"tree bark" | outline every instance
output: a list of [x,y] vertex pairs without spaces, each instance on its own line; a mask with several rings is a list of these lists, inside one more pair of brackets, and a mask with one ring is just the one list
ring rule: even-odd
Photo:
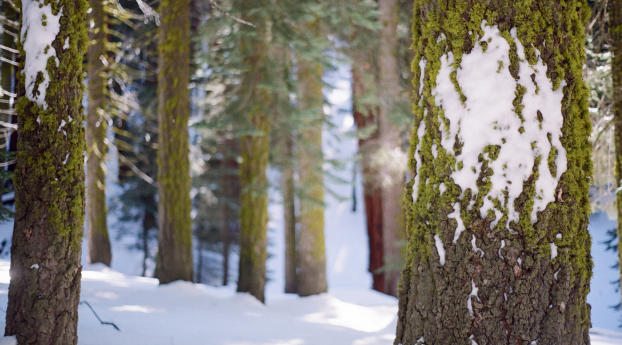
[[[266,169],[269,161],[270,128],[269,119],[271,99],[271,94],[269,90],[256,86],[268,80],[268,55],[269,33],[267,29],[267,21],[259,13],[245,19],[256,25],[257,29],[252,28],[242,25],[241,30],[257,32],[253,35],[246,33],[238,45],[247,68],[243,74],[240,89],[240,98],[248,100],[247,117],[250,128],[258,132],[257,134],[241,136],[241,146],[240,181],[241,185],[240,204],[240,253],[237,292],[248,292],[263,303],[265,299],[264,291],[266,280],[268,202]],[[240,0],[240,8],[254,9],[263,6],[263,1],[251,0]]]
[[[297,239],[297,256],[298,270],[297,287],[299,296],[306,296],[327,292],[325,246],[324,233],[324,196],[322,140],[322,129],[324,118],[323,110],[322,77],[322,65],[316,61],[310,61],[299,55],[298,62],[298,102],[301,111],[306,113],[299,135],[298,142],[305,144],[298,147],[298,173],[301,192],[300,203],[300,228]],[[319,22],[309,23],[309,30],[320,34]]]
[[188,122],[189,110],[190,28],[190,0],[163,0],[160,4],[160,20],[158,89],[159,111],[158,197],[159,240],[156,272],[161,284],[177,280],[193,281],[193,273],[190,187]]
[[372,156],[378,144],[377,113],[377,107],[364,103],[363,99],[370,97],[371,85],[375,84],[376,80],[372,65],[367,57],[359,53],[355,53],[353,58],[352,69],[353,111],[356,126],[363,137],[359,136],[358,142],[362,176],[367,230],[369,247],[369,271],[373,277],[372,289],[385,293],[384,273],[381,269],[384,265],[384,255],[382,227],[382,196],[380,187],[376,178],[376,173],[372,161]]
[[[616,159],[615,170],[615,174],[618,190],[622,185],[622,0],[608,0],[609,27],[609,31],[611,39],[611,48],[613,57],[611,65],[612,75],[613,102],[615,143],[615,153]],[[618,263],[622,262],[622,222],[622,192],[616,192],[616,205],[618,221],[617,229],[618,245]],[[620,285],[622,288],[622,265],[619,265],[620,273]],[[622,289],[620,291],[622,295]]]
[[385,166],[382,181],[381,191],[382,201],[382,220],[384,267],[384,293],[396,296],[400,277],[400,270],[402,261],[399,244],[403,223],[402,219],[401,198],[404,186],[404,177],[400,162],[393,164],[384,164],[385,160],[393,159],[395,152],[401,152],[401,145],[400,130],[397,126],[394,113],[395,105],[400,93],[399,63],[397,55],[398,41],[397,36],[398,10],[398,0],[379,0],[380,44],[378,59],[379,69],[379,108],[378,127],[379,131],[378,144],[378,150],[375,154],[378,163]]
[[548,344],[589,344],[590,308],[586,301],[591,274],[590,238],[587,228],[590,208],[588,194],[591,172],[590,122],[587,107],[588,91],[582,80],[584,29],[590,11],[583,1],[457,1],[453,2],[416,0],[415,5],[413,35],[415,57],[413,62],[415,127],[412,135],[409,167],[414,178],[407,185],[406,201],[409,250],[400,286],[399,309],[396,344]]
[[293,139],[288,135],[285,136],[280,144],[282,151],[284,163],[282,167],[281,176],[281,187],[283,198],[284,219],[285,241],[285,293],[297,293],[296,238],[296,229],[295,198],[294,169],[292,165],[293,158]]
[[[57,64],[48,60],[46,69],[38,72],[26,68],[23,59],[20,66],[18,89],[19,97],[16,107],[20,132],[15,176],[16,212],[11,251],[10,281],[5,334],[16,335],[18,344],[69,345],[77,343],[77,325],[81,270],[80,259],[84,220],[84,158],[85,144],[83,124],[84,118],[82,105],[83,85],[83,72],[82,63],[87,47],[87,2],[82,0],[58,0],[54,1],[22,1],[22,22],[24,35],[19,49],[22,57],[27,61],[40,53],[56,52]],[[49,10],[45,23],[53,27],[58,18],[60,24],[58,33],[49,45],[42,39],[30,37],[32,26],[43,26],[42,12]],[[33,86],[26,83],[30,76],[36,79]],[[31,18],[29,28],[24,18]],[[46,79],[50,82],[47,87],[42,83]],[[46,92],[34,94],[37,90]]]
[[107,128],[107,123],[104,113],[106,98],[105,94],[106,86],[105,68],[101,58],[105,57],[107,36],[108,32],[107,21],[103,0],[91,0],[91,11],[88,18],[94,24],[90,31],[89,36],[90,44],[88,48],[88,100],[86,134],[87,142],[87,172],[86,176],[87,186],[87,221],[88,259],[89,263],[102,263],[110,267],[111,261],[111,251],[106,219],[107,213],[105,187],[105,158],[107,151],[107,147],[105,143]]

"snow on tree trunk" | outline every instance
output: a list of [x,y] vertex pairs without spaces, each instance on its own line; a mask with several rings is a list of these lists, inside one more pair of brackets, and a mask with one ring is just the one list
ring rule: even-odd
[[415,1],[414,22],[414,102],[415,124],[409,156],[412,176],[405,199],[408,219],[408,256],[400,287],[399,311],[396,344],[589,344],[590,314],[586,301],[591,273],[590,238],[587,230],[589,207],[588,190],[591,173],[587,90],[582,80],[584,26],[589,10],[582,2],[532,1],[459,1],[451,6],[439,1]]
[[156,274],[162,284],[177,280],[193,281],[192,243],[190,187],[188,121],[190,109],[189,104],[190,38],[190,0],[162,0],[160,4],[159,62],[158,89],[159,142],[158,159],[158,203],[159,237]]
[[[298,56],[298,99],[300,110],[304,112],[303,123],[300,127],[298,142],[304,143],[298,147],[298,173],[301,192],[300,203],[300,228],[297,239],[298,282],[297,287],[299,296],[307,296],[327,291],[324,227],[324,196],[322,138],[322,127],[324,119],[322,85],[322,65],[315,61],[310,61],[303,56]],[[308,24],[309,29],[319,34],[319,21]]]
[[[256,87],[268,78],[267,74],[269,34],[266,30],[267,22],[258,12],[246,19],[256,25],[258,29],[252,28],[244,25],[239,28],[246,31],[238,45],[247,68],[244,72],[239,90],[240,97],[250,100],[245,110],[247,122],[254,133],[242,136],[241,143],[240,181],[241,185],[240,204],[240,251],[238,281],[237,292],[248,292],[263,303],[265,299],[264,291],[266,280],[268,202],[266,169],[269,161],[269,151],[270,135],[269,110],[271,102],[271,92],[266,88]],[[240,0],[238,6],[253,9],[258,9],[265,5],[264,1],[250,0]]]
[[377,123],[377,106],[366,104],[365,99],[370,97],[371,87],[376,82],[375,75],[368,57],[360,53],[354,53],[352,67],[352,86],[354,119],[359,132],[359,138],[358,142],[362,176],[367,230],[369,247],[369,271],[372,275],[373,281],[373,289],[385,293],[385,286],[384,273],[381,269],[384,265],[384,254],[382,231],[382,196],[380,187],[376,178],[376,173],[372,161],[372,154],[377,146],[378,136]]
[[398,68],[397,49],[397,27],[399,6],[397,0],[379,0],[380,44],[378,56],[379,76],[379,110],[378,127],[379,131],[378,148],[374,158],[381,169],[382,219],[384,266],[384,292],[396,296],[398,288],[402,260],[399,245],[399,241],[403,226],[401,202],[404,185],[404,167],[406,160],[401,148],[400,129],[396,126],[395,115],[395,105],[400,93],[400,80]]
[[87,47],[87,2],[83,0],[58,0],[54,1],[22,0],[20,48],[22,59],[18,76],[18,99],[16,109],[18,115],[19,139],[15,180],[16,212],[11,251],[11,276],[5,334],[16,335],[19,344],[76,344],[81,271],[80,263],[84,216],[84,157],[85,145],[83,124],[84,118],[82,105],[83,87],[83,74],[82,63]]
[[[611,44],[613,56],[611,67],[612,75],[613,100],[615,143],[615,175],[618,189],[622,187],[622,0],[609,0],[608,4],[609,22],[609,31],[611,38]],[[617,228],[618,246],[618,263],[622,262],[622,225],[622,192],[618,191],[616,194],[616,204],[618,224]],[[620,273],[620,278],[622,278],[622,265],[619,265]],[[620,279],[620,285],[622,288],[622,279]],[[622,294],[622,289],[619,290]]]
[[107,121],[104,115],[106,83],[105,68],[101,59],[105,57],[108,31],[106,14],[104,8],[104,0],[91,0],[91,10],[89,18],[93,25],[90,29],[89,38],[91,43],[88,49],[88,99],[86,132],[87,144],[87,171],[86,175],[87,187],[87,222],[88,256],[89,263],[102,263],[110,267],[111,259],[111,251],[106,219],[107,213],[105,189],[105,156],[107,152],[107,147],[105,143],[107,127]]

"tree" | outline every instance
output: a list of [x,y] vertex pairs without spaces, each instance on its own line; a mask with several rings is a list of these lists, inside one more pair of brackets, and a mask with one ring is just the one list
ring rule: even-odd
[[384,264],[384,292],[396,296],[400,274],[400,268],[401,258],[399,244],[399,238],[403,224],[401,216],[401,194],[403,189],[404,173],[402,166],[403,154],[401,148],[401,132],[397,125],[395,113],[400,94],[400,80],[397,43],[398,5],[398,0],[379,0],[380,44],[378,55],[378,92],[379,102],[378,125],[378,147],[372,158],[380,171],[380,184],[382,200],[382,233]]
[[[297,65],[298,97],[299,110],[303,113],[301,129],[299,133],[298,141],[305,144],[298,147],[298,172],[301,191],[300,206],[300,228],[297,239],[297,262],[298,268],[297,287],[299,296],[305,296],[327,292],[325,247],[324,234],[324,197],[322,141],[322,129],[324,118],[323,110],[322,77],[322,65],[308,56],[298,55]],[[320,22],[316,20],[306,24],[310,32],[320,35]]]
[[239,9],[243,8],[254,15],[242,18],[256,26],[240,25],[241,35],[239,45],[240,55],[246,68],[242,73],[238,97],[242,100],[241,105],[246,111],[245,121],[249,133],[241,137],[241,147],[240,180],[241,184],[240,207],[240,248],[239,271],[237,292],[248,292],[262,302],[265,300],[264,291],[266,278],[268,203],[266,170],[269,159],[270,126],[269,119],[269,106],[271,102],[271,92],[263,83],[269,82],[268,66],[269,24],[265,10],[266,1],[248,0],[241,0],[236,4]]
[[[615,163],[616,161],[615,170],[616,184],[619,189],[622,185],[622,1],[618,0],[609,0],[608,4],[609,20],[609,31],[611,39],[611,47],[613,58],[611,64],[613,91],[613,105],[614,121],[615,143]],[[617,228],[618,248],[618,263],[622,262],[622,232],[622,192],[616,191],[616,204],[618,224]],[[620,277],[622,277],[622,265],[618,264],[620,268]],[[622,278],[620,280],[620,285],[622,288]]]
[[376,178],[377,173],[372,163],[372,155],[378,145],[377,107],[376,102],[364,102],[373,97],[369,95],[375,91],[376,79],[375,66],[368,54],[354,53],[352,64],[352,87],[354,119],[359,132],[359,138],[358,142],[362,177],[367,229],[369,242],[369,268],[373,281],[372,286],[375,290],[384,292],[386,287],[384,273],[382,269],[384,265],[384,254],[382,211],[382,194]]
[[192,243],[190,187],[188,121],[190,111],[189,106],[190,50],[190,0],[163,0],[160,4],[160,23],[158,93],[159,144],[158,161],[158,198],[159,238],[156,274],[162,284],[177,280],[193,281]]
[[82,63],[87,47],[87,2],[83,0],[61,0],[51,1],[23,0],[22,5],[20,53],[24,57],[20,64],[17,110],[18,116],[19,139],[15,177],[16,213],[11,252],[11,277],[5,335],[16,335],[19,344],[77,344],[77,324],[81,271],[80,263],[84,216],[84,139],[82,99],[83,91],[83,72]]
[[104,9],[105,5],[104,0],[91,0],[91,10],[89,17],[93,24],[89,36],[91,43],[88,48],[88,99],[86,132],[87,144],[87,222],[88,256],[90,264],[99,262],[109,266],[111,262],[111,251],[106,219],[107,215],[105,184],[105,156],[108,148],[105,143],[107,127],[107,121],[103,113],[105,108],[106,97],[105,96],[106,86],[105,67],[102,61],[105,57],[108,31],[107,16]]
[[581,74],[584,57],[584,26],[590,12],[582,1],[557,2],[558,1],[459,1],[451,5],[438,1],[416,1],[414,13],[414,104],[415,120],[409,165],[413,178],[407,185],[405,197],[408,219],[409,251],[401,282],[396,344],[589,344],[590,314],[586,300],[591,274],[590,237],[587,229],[589,209],[588,193],[591,171],[587,93]]

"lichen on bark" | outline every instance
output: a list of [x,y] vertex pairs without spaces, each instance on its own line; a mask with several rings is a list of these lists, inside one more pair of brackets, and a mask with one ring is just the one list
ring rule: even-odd
[[[84,119],[82,104],[83,86],[83,58],[86,53],[87,41],[86,23],[88,3],[84,0],[40,0],[36,6],[50,6],[53,14],[58,15],[63,10],[59,20],[60,29],[52,43],[58,61],[52,58],[48,59],[46,69],[50,81],[44,101],[46,106],[40,106],[25,96],[25,74],[18,73],[18,100],[16,106],[18,117],[19,138],[15,178],[16,212],[11,251],[11,278],[5,335],[16,335],[19,344],[77,344],[77,311],[80,293],[81,267],[80,263],[84,216],[84,158],[85,144],[83,123]],[[21,57],[34,52],[23,49],[21,41],[19,47]],[[67,48],[62,49],[66,38],[72,43]],[[20,62],[20,70],[24,70],[24,58]]]
[[[408,211],[408,256],[400,287],[399,314],[396,344],[509,344],[538,342],[544,344],[589,344],[589,307],[586,301],[592,264],[589,249],[590,238],[587,229],[589,207],[588,190],[591,171],[589,136],[590,126],[587,109],[587,92],[581,77],[583,59],[584,25],[589,11],[583,2],[531,1],[455,1],[451,5],[435,0],[416,0],[413,23],[414,60],[412,64],[414,93],[413,100],[415,123],[411,143],[409,167],[415,178],[406,187],[405,201]],[[483,83],[493,79],[498,72],[509,74],[516,82],[515,98],[504,114],[524,121],[525,91],[518,86],[535,80],[519,80],[521,68],[532,68],[541,60],[553,90],[562,90],[561,113],[563,120],[559,141],[566,152],[567,166],[557,183],[553,200],[540,211],[532,214],[542,165],[556,175],[561,166],[550,154],[534,156],[533,170],[524,181],[510,181],[523,186],[512,205],[508,204],[508,192],[501,193],[506,197],[492,198],[488,193],[496,187],[491,179],[499,148],[487,146],[478,153],[477,169],[461,159],[465,153],[464,131],[450,138],[445,135],[452,127],[450,110],[439,99],[439,73],[450,56],[453,70],[448,77],[462,106],[469,106],[468,90],[460,83],[459,72],[464,57],[477,49],[487,55],[493,48],[484,38],[483,24],[497,29],[508,45],[508,62],[496,66],[497,73],[480,76]],[[462,188],[452,174],[462,169],[473,169],[477,177],[474,188]],[[436,235],[441,241],[445,262],[441,265]],[[514,128],[522,135],[527,125]],[[536,85],[535,95],[542,91],[543,85]],[[485,204],[489,212],[479,212]],[[449,140],[454,147],[442,146]],[[555,158],[564,152],[553,151]],[[557,256],[552,255],[552,247],[557,249]]]
[[107,128],[107,120],[104,113],[106,104],[106,84],[105,67],[101,59],[105,57],[108,31],[107,17],[104,0],[91,0],[91,10],[89,17],[94,24],[89,33],[90,43],[88,50],[88,98],[86,131],[87,145],[87,172],[86,176],[87,186],[87,223],[88,255],[89,263],[103,263],[110,267],[111,259],[111,251],[106,219],[107,213],[105,187],[105,160],[107,149],[105,141]]
[[159,139],[158,162],[158,207],[159,227],[158,250],[156,274],[162,284],[177,280],[193,281],[193,273],[191,213],[190,186],[188,121],[190,113],[189,89],[190,73],[190,0],[162,0],[160,4],[159,11],[161,24],[159,30],[158,117]]

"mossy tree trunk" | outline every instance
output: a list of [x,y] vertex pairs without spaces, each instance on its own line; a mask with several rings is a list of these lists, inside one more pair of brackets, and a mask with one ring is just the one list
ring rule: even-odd
[[88,100],[86,134],[87,142],[87,171],[86,175],[87,187],[87,222],[88,256],[89,263],[102,263],[110,267],[111,259],[111,251],[106,219],[107,213],[105,187],[105,156],[107,152],[107,147],[105,143],[107,128],[107,120],[104,114],[106,103],[106,86],[105,67],[101,59],[105,58],[107,37],[108,33],[107,15],[104,8],[106,0],[91,0],[91,11],[88,19],[94,24],[90,29],[89,37],[90,43],[88,50]]
[[361,171],[363,182],[363,189],[369,248],[369,264],[368,268],[373,277],[372,289],[385,293],[385,286],[384,273],[381,269],[384,265],[384,252],[382,218],[382,196],[372,161],[372,155],[378,144],[377,113],[377,107],[363,100],[371,98],[370,94],[372,87],[376,82],[374,70],[369,58],[361,53],[354,53],[352,67],[352,86],[354,119],[359,132],[359,140],[358,140]]
[[[618,188],[622,187],[622,0],[609,0],[608,4],[609,24],[609,31],[611,38],[611,45],[613,56],[611,68],[612,72],[613,103],[615,140],[615,154],[616,158],[615,173]],[[618,263],[622,262],[622,225],[622,192],[617,192],[616,197],[616,203],[618,222],[617,230],[618,244]],[[622,288],[622,265],[619,265],[620,269],[620,285]]]
[[[248,67],[243,74],[239,91],[241,99],[247,99],[246,118],[254,134],[241,136],[241,146],[240,181],[241,185],[240,204],[240,253],[237,292],[248,292],[263,303],[265,299],[264,291],[266,280],[268,202],[266,169],[269,161],[270,131],[269,119],[271,99],[271,92],[266,88],[257,87],[268,80],[268,48],[270,41],[269,22],[259,14],[243,18],[254,24],[257,28],[241,26],[245,33],[238,45]],[[240,0],[239,4],[240,8],[259,9],[265,5],[265,1],[249,0]]]
[[[301,192],[299,221],[300,225],[297,240],[297,256],[298,274],[297,287],[299,296],[306,296],[327,292],[324,228],[324,185],[323,178],[322,129],[324,118],[323,110],[322,77],[322,65],[316,61],[310,61],[303,56],[299,55],[297,76],[298,88],[298,103],[300,111],[304,114],[298,137],[298,169],[299,183]],[[319,21],[308,25],[310,30],[319,34]]]
[[[87,47],[87,0],[38,1],[22,1],[22,37],[20,47],[22,57],[18,85],[19,98],[16,107],[18,115],[19,138],[15,178],[16,212],[11,251],[11,279],[9,290],[5,335],[16,335],[18,344],[76,344],[81,272],[81,244],[84,220],[84,160],[85,144],[83,124],[84,118],[82,105],[83,87],[83,60]],[[45,54],[55,53],[56,59],[49,55],[46,70],[38,71],[31,64],[27,70],[24,62]],[[35,26],[48,27],[52,32],[58,27],[58,33],[47,43],[46,38],[29,36]],[[29,79],[35,84],[26,84]]]
[[414,15],[414,103],[415,123],[409,158],[413,179],[408,183],[405,198],[408,211],[408,255],[400,286],[399,309],[396,344],[589,344],[590,308],[586,301],[591,274],[590,237],[587,229],[589,209],[588,191],[591,171],[587,90],[582,80],[584,29],[589,10],[582,1],[460,1],[416,0]]
[[284,161],[281,172],[281,190],[283,198],[284,219],[285,241],[285,293],[296,293],[297,291],[296,229],[295,198],[294,169],[292,162],[294,159],[293,145],[294,145],[293,139],[289,133],[285,133],[280,144],[282,151],[282,158]]
[[162,284],[177,280],[193,281],[192,243],[190,187],[188,122],[189,114],[190,29],[190,0],[162,0],[160,4],[159,66],[158,83],[159,150],[158,155],[158,201],[159,239],[156,274]]
[[397,34],[398,12],[399,8],[397,0],[379,0],[380,44],[378,55],[379,80],[378,89],[379,103],[378,126],[378,146],[374,156],[377,165],[384,166],[381,183],[382,207],[382,234],[384,262],[384,287],[383,292],[396,296],[397,294],[402,259],[399,246],[399,238],[403,224],[402,220],[401,197],[404,186],[404,180],[403,171],[400,166],[385,163],[401,150],[401,131],[396,125],[395,106],[400,93],[400,78],[398,69],[399,65],[397,54],[398,43]]

